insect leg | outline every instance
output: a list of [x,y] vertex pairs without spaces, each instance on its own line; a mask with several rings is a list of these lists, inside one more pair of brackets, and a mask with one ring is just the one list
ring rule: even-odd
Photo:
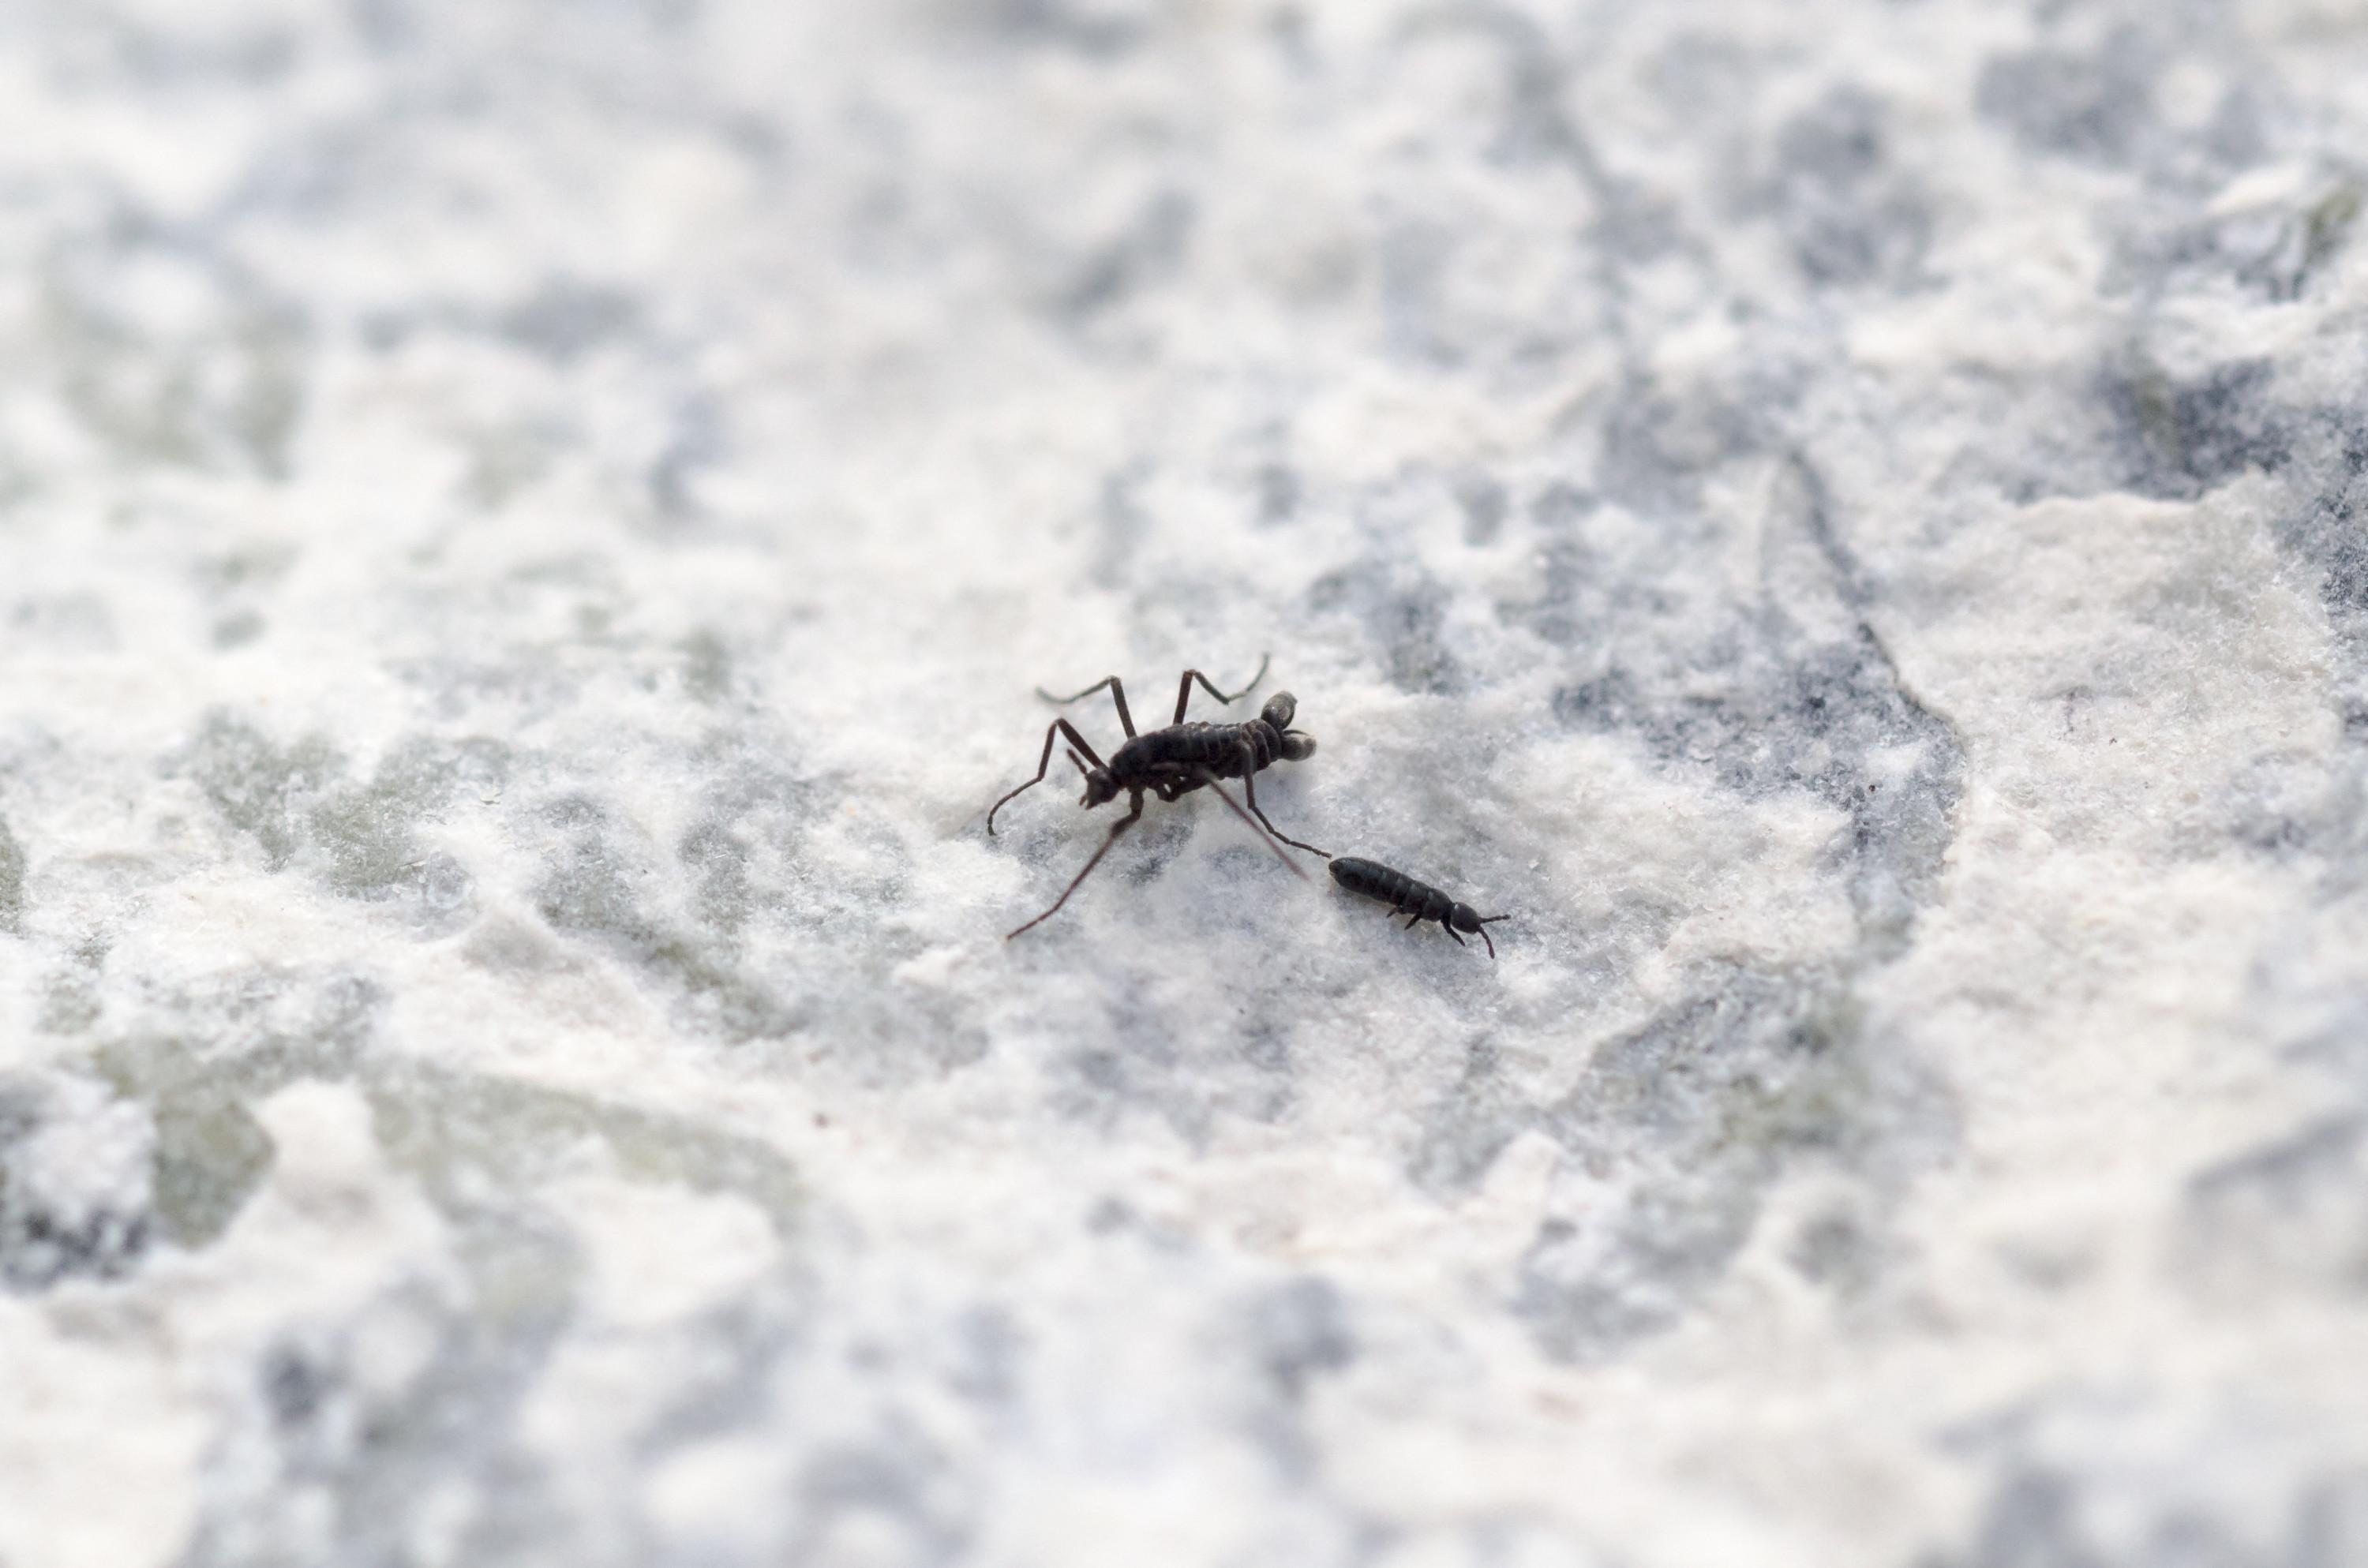
[[1442,927],[1460,945],[1468,946],[1453,927],[1443,924]]
[[1129,739],[1135,739],[1136,733],[1119,676],[1113,675],[1068,698],[1055,697],[1041,687],[1036,688],[1036,695],[1046,701],[1060,705],[1076,701],[1106,687],[1110,690],[1123,731]]
[[1102,858],[1122,833],[1133,824],[1143,814],[1143,796],[1138,792],[1132,796],[1130,814],[1116,823],[1100,846],[1052,906],[1032,920],[1007,934],[1007,940],[1016,937],[1056,913]]
[[1241,744],[1242,779],[1249,809],[1269,834],[1283,843],[1328,859],[1332,858],[1328,853],[1288,837],[1275,829],[1256,802],[1253,778],[1256,758],[1253,747],[1246,739]]
[[1203,674],[1196,669],[1186,669],[1179,682],[1178,696],[1173,722],[1181,724],[1184,721],[1192,684],[1196,679],[1208,693],[1222,704],[1229,704],[1255,688],[1266,673],[1271,655],[1263,655],[1258,670],[1241,690],[1229,696],[1216,688]]
[[1101,758],[1065,719],[1056,721],[1048,728],[1037,774],[996,801],[988,813],[986,830],[991,836],[994,833],[994,819],[1000,807],[1034,784],[1042,782],[1049,767],[1049,760],[1055,735],[1064,735],[1068,742],[1098,768],[1104,767]]
[[1411,931],[1421,920],[1422,916],[1418,912],[1411,915],[1405,929]]
[[[1258,823],[1244,812],[1240,804],[1233,801],[1229,793],[1223,790],[1215,775],[1205,768],[1199,769],[1201,780],[1232,809],[1238,816],[1257,829]],[[1305,873],[1269,840],[1269,846],[1285,866],[1303,881],[1306,880]]]
[[[1488,924],[1508,919],[1512,916],[1508,914],[1489,917],[1479,917],[1476,922],[1482,927]],[[1478,933],[1482,936],[1493,962],[1495,958],[1493,944],[1484,928]]]

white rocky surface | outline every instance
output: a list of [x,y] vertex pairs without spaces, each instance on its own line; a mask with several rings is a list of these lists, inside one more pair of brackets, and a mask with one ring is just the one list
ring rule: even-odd
[[[1497,2],[28,0],[0,12],[0,1552],[5,1566],[803,1564],[2341,1568],[2368,1562],[2368,15],[2356,0]],[[1102,835],[1057,778],[984,835],[984,807],[1031,767],[1048,715],[1030,691],[1121,673],[1151,715],[1188,664],[1236,681],[1267,652],[1322,750],[1266,775],[1260,800],[1285,832],[1415,869],[1496,912],[1498,962],[1286,871],[1206,795],[1152,812],[1059,917],[1008,946]]]

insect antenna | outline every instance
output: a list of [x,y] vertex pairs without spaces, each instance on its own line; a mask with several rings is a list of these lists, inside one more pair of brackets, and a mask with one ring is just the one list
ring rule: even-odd
[[[1487,917],[1476,917],[1475,925],[1484,927],[1488,924],[1505,920],[1513,917],[1508,914]],[[1482,936],[1493,962],[1495,957],[1493,944],[1484,928],[1476,933]]]

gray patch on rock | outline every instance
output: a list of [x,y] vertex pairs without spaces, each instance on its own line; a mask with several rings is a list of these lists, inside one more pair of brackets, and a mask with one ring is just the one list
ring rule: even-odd
[[94,1065],[120,1092],[147,1107],[155,1125],[153,1185],[155,1229],[166,1239],[186,1248],[202,1247],[219,1236],[260,1186],[274,1158],[274,1145],[249,1107],[292,1083],[309,1079],[342,1080],[352,1075],[385,1001],[377,984],[354,974],[316,977],[265,968],[231,974],[168,998],[172,1028],[130,1034],[100,1046]]
[[2252,1292],[2286,1283],[2315,1283],[2344,1293],[2368,1295],[2368,1118],[2355,1112],[2323,1117],[2253,1151],[2224,1160],[2198,1173],[2190,1182],[2180,1257],[2190,1278],[2209,1289]]
[[2329,1568],[2368,1560],[2368,1473],[2340,1472],[2305,1478],[2290,1491],[2284,1522],[2265,1535],[2222,1517],[2173,1477],[2151,1476],[2157,1486],[2146,1491],[2065,1464],[2021,1456],[2008,1462],[1991,1484],[1964,1545],[1925,1551],[1917,1558],[1918,1568]]
[[[635,968],[677,988],[685,1017],[738,1040],[780,1038],[802,1027],[802,1014],[763,983],[743,974],[724,933],[707,937],[658,918],[646,911],[635,891],[643,875],[602,807],[580,796],[551,802],[544,818],[561,834],[535,894],[539,911],[554,929],[595,939]],[[719,897],[729,899],[735,869],[716,873],[711,866],[710,885]]]
[[[1837,976],[1819,985],[1739,971],[1641,1028],[1602,1046],[1569,1093],[1532,1119],[1588,1176],[1585,1200],[1547,1216],[1521,1265],[1514,1306],[1546,1353],[1559,1359],[1593,1360],[1675,1323],[1724,1272],[1756,1224],[1765,1193],[1787,1162],[1811,1156],[1871,1175],[1890,1187],[1954,1134],[1939,1086],[1910,1064],[1885,1057],[1866,1037],[1854,1003]],[[1606,1184],[1615,1171],[1629,1176],[1617,1188]]]
[[1139,48],[1150,28],[1143,7],[1118,6],[1098,0],[973,0],[991,29],[1022,46],[1063,49],[1096,62],[1111,62]]
[[[348,1565],[416,1562],[422,1529],[432,1527],[451,1542],[455,1560],[546,1562],[571,1540],[568,1522],[515,1425],[569,1318],[581,1264],[572,1241],[546,1221],[484,1210],[456,1221],[453,1247],[465,1284],[461,1300],[438,1300],[418,1286],[401,1289],[368,1305],[361,1319],[282,1344],[262,1360],[247,1400],[218,1437],[206,1466],[218,1482],[200,1490],[200,1517],[177,1568],[219,1568],[252,1562],[255,1542],[301,1543],[302,1560]],[[398,1384],[355,1369],[367,1325],[397,1322],[433,1347]]]
[[252,836],[262,850],[267,867],[275,871],[286,869],[302,843],[303,809],[344,767],[343,759],[324,737],[309,736],[283,748],[249,724],[219,710],[209,715],[198,737],[171,767],[184,767],[231,826]]
[[545,358],[563,366],[632,330],[639,321],[640,304],[629,291],[558,276],[546,280],[535,292],[502,312],[495,324],[502,335]]
[[1785,122],[1775,137],[1775,167],[1768,196],[1804,278],[1812,285],[1905,287],[1918,280],[1931,234],[1932,216],[1918,187],[1892,170],[1888,160],[1886,112],[1884,103],[1856,87],[1841,87]]
[[80,956],[81,963],[52,972],[44,987],[41,1006],[34,1027],[43,1033],[69,1036],[85,1031],[102,1017],[103,1006],[98,981],[105,948],[92,943]]
[[1292,1403],[1303,1403],[1314,1379],[1346,1369],[1355,1358],[1357,1346],[1340,1291],[1326,1279],[1311,1276],[1294,1279],[1261,1294],[1250,1304],[1247,1325],[1247,1339],[1264,1377],[1278,1397]]
[[1415,565],[1377,556],[1326,574],[1309,585],[1304,600],[1313,613],[1350,615],[1361,626],[1390,682],[1402,691],[1445,695],[1463,688],[1468,680],[1444,633],[1449,596],[1445,586]]
[[1631,375],[1611,397],[1602,423],[1597,483],[1601,495],[1646,518],[1690,517],[1698,512],[1702,485],[1720,464],[1758,451],[1765,436],[1747,409],[1723,393],[1702,389],[1667,391],[1640,375]]
[[1401,29],[1404,41],[1417,44],[1429,37],[1463,34],[1486,40],[1496,47],[1505,73],[1493,157],[1508,165],[1540,164],[1565,168],[1586,187],[1596,207],[1589,236],[1606,258],[1614,262],[1647,262],[1674,249],[1680,240],[1670,204],[1611,172],[1570,108],[1568,74],[1561,47],[1535,17],[1520,8],[1489,0],[1451,0],[1417,11]]
[[1151,519],[1143,507],[1139,493],[1149,473],[1148,465],[1137,460],[1105,475],[1098,496],[1093,521],[1094,540],[1088,570],[1090,580],[1102,588],[1117,588],[1128,583],[1128,568],[1151,528]]
[[[1410,1176],[1431,1192],[1469,1190],[1520,1132],[1540,1131],[1564,1147],[1566,1196],[1553,1203],[1520,1268],[1513,1306],[1550,1356],[1592,1360],[1677,1322],[1725,1271],[1757,1223],[1767,1190],[1794,1161],[1826,1161],[1859,1178],[1850,1235],[1823,1238],[1803,1256],[1839,1289],[1862,1290],[1886,1257],[1882,1218],[1907,1178],[1954,1138],[1953,1114],[1939,1081],[1866,1037],[1855,994],[1859,977],[1906,949],[1918,911],[1936,896],[1965,773],[1964,746],[1950,724],[1907,688],[1876,626],[1880,589],[1844,538],[1820,473],[1803,455],[1788,462],[1759,531],[1762,581],[1707,642],[1698,640],[1650,576],[1623,583],[1592,558],[1576,528],[1593,512],[1592,496],[1559,486],[1536,503],[1550,581],[1543,601],[1500,607],[1500,615],[1607,661],[1607,668],[1554,693],[1554,712],[1569,727],[1634,738],[1660,767],[1712,781],[1746,803],[1803,793],[1846,816],[1823,869],[1846,883],[1857,918],[1857,940],[1801,970],[1713,971],[1643,1028],[1602,1044],[1565,1097],[1535,1104],[1509,1087],[1485,1037],[1474,1045],[1462,1083],[1429,1111],[1410,1158]],[[1627,483],[1633,500],[1675,504],[1669,488]]]
[[[120,459],[137,463],[199,468],[245,467],[272,479],[285,478],[302,400],[310,331],[299,312],[270,295],[245,270],[179,235],[134,228],[106,242],[63,245],[45,262],[39,283],[38,323],[59,368],[59,395],[85,427]],[[204,302],[189,321],[147,320],[125,302],[145,298],[144,290],[125,286],[127,272],[143,264],[171,268]]]
[[444,935],[467,923],[474,880],[452,855],[423,848],[416,837],[416,827],[444,812],[463,790],[499,790],[510,765],[507,747],[484,737],[448,743],[423,736],[411,736],[386,755],[367,785],[342,786],[346,761],[323,736],[305,736],[283,747],[249,724],[219,711],[210,715],[197,740],[166,767],[186,769],[230,824],[256,840],[271,870],[290,869],[308,849],[319,858],[309,863],[332,891],[347,898],[398,905],[420,935]]
[[1095,249],[1055,292],[1051,307],[1057,316],[1079,324],[1123,304],[1148,287],[1174,276],[1181,267],[1195,227],[1197,205],[1186,192],[1171,189],[1155,193],[1120,233]]
[[5,817],[0,817],[0,934],[15,935],[21,932],[26,905],[25,885],[28,862],[24,849],[13,835]]
[[964,1310],[955,1326],[951,1361],[946,1374],[946,1385],[965,1401],[991,1410],[1002,1411],[1018,1405],[1023,1392],[1023,1370],[1030,1346],[1028,1336],[1010,1311],[990,1302]]
[[781,1562],[825,1562],[847,1560],[860,1550],[866,1560],[920,1567],[959,1562],[972,1540],[983,1503],[973,1476],[962,1470],[908,1418],[894,1415],[876,1423],[880,1429],[866,1439],[826,1447],[806,1460],[796,1482],[799,1524]]
[[1800,790],[1849,814],[1852,832],[1840,851],[1864,935],[1886,953],[1904,944],[1914,910],[1933,894],[1963,785],[1964,748],[1953,729],[1907,689],[1868,614],[1874,595],[1863,570],[1839,534],[1821,481],[1803,463],[1791,501],[1781,505],[1766,531],[1770,591],[1734,647],[1702,653],[1681,679],[1652,681],[1622,666],[1555,692],[1553,710],[1564,723],[1600,733],[1633,733],[1670,767],[1707,769],[1721,785],[1750,799]]
[[437,935],[458,929],[468,918],[473,879],[450,853],[426,851],[415,837],[416,825],[439,814],[462,790],[499,791],[509,769],[508,748],[491,739],[474,738],[450,745],[416,735],[400,744],[382,760],[368,785],[334,791],[311,811],[308,826],[328,859],[326,879],[331,889],[346,896],[370,901],[400,900],[421,932]]
[[[390,1164],[415,1179],[449,1224],[461,1279],[453,1290],[410,1283],[390,1290],[347,1321],[290,1333],[258,1360],[248,1404],[232,1414],[208,1462],[218,1477],[266,1477],[264,1484],[211,1484],[187,1565],[248,1562],[254,1540],[311,1543],[303,1561],[367,1563],[411,1562],[420,1528],[449,1529],[460,1560],[551,1562],[583,1562],[582,1514],[553,1496],[515,1422],[574,1315],[583,1263],[575,1238],[531,1196],[541,1185],[577,1169],[594,1150],[627,1179],[736,1196],[753,1203],[784,1240],[793,1238],[803,1199],[795,1167],[769,1145],[675,1117],[543,1086],[410,1063],[381,1067],[347,1062],[370,1108],[372,1130]],[[764,1369],[783,1348],[785,1327],[775,1318],[753,1322],[726,1312],[697,1325],[723,1363],[658,1409],[639,1439],[650,1453],[696,1439],[756,1409]],[[393,1385],[354,1366],[388,1327],[432,1346],[419,1366]],[[335,1506],[310,1512],[303,1499],[326,1494]]]
[[598,1144],[626,1178],[740,1197],[755,1205],[785,1240],[791,1238],[804,1199],[795,1165],[768,1143],[684,1119],[575,1093],[487,1075],[456,1073],[414,1063],[363,1074],[376,1134],[392,1163],[415,1174],[433,1198],[459,1212],[473,1207],[490,1177],[495,1190],[518,1193],[566,1168],[586,1143]]
[[1464,474],[1453,485],[1454,495],[1464,517],[1464,542],[1476,548],[1495,544],[1500,536],[1510,506],[1506,487],[1490,475],[1476,472]]
[[2235,285],[2263,302],[2281,303],[2300,299],[2351,241],[2368,190],[2368,176],[2353,167],[2329,169],[2309,192],[2299,199],[2197,219],[2181,207],[2179,220],[2158,230],[2140,228],[2120,236],[2105,282],[2107,291],[2154,296],[2203,291]]
[[734,672],[732,653],[719,633],[707,628],[692,633],[679,644],[681,679],[685,692],[700,704],[712,707],[731,693]]
[[464,920],[472,879],[449,853],[423,851],[413,833],[418,823],[435,818],[463,792],[501,791],[509,767],[508,750],[498,742],[477,737],[449,746],[415,736],[382,761],[368,787],[337,793],[314,812],[312,825],[331,858],[330,885],[337,892],[359,898],[403,897],[416,903],[415,920],[437,931],[455,928]]
[[1506,1146],[1522,1131],[1540,1124],[1543,1109],[1515,1094],[1506,1084],[1496,1048],[1485,1040],[1469,1046],[1464,1068],[1456,1085],[1425,1115],[1423,1131],[1408,1164],[1408,1176],[1422,1190],[1444,1197],[1471,1191],[1478,1186]]
[[2223,364],[2201,378],[2179,381],[2144,360],[2112,366],[2100,375],[2097,391],[2112,421],[2117,442],[2130,461],[2129,483],[2141,494],[2169,498],[2191,498],[2249,467],[2275,472],[2290,455],[2286,422],[2265,396],[2272,368],[2263,359]]
[[2318,595],[2340,631],[2357,646],[2368,641],[2368,438],[2347,434],[2338,453],[2325,462],[2317,495],[2299,505],[2280,508],[2273,526],[2281,544],[2318,571]]
[[2153,71],[2144,45],[2135,31],[2123,30],[2093,52],[2082,53],[2050,48],[1995,56],[1984,65],[1976,89],[1976,108],[1982,117],[2007,129],[2025,149],[2109,166],[2130,162],[2153,125]]
[[[1150,1116],[1189,1146],[1204,1147],[1225,1118],[1273,1124],[1288,1115],[1297,1097],[1289,1044],[1271,1020],[1261,1018],[1153,968],[1127,963],[1111,973],[1093,995],[1068,1007],[1071,1023],[1088,1019],[1086,1037],[1104,1043],[1071,1050],[1056,1059],[1049,1099],[1053,1110],[1109,1131],[1134,1116]],[[1281,873],[1263,851],[1245,849],[1237,859],[1213,855],[1203,864],[1224,883]],[[1199,1027],[1180,1035],[1174,1019],[1192,1015]]]
[[251,609],[234,611],[222,617],[215,622],[210,640],[218,650],[230,651],[251,644],[261,638],[267,625],[260,614]]
[[87,1168],[66,1172],[56,1152],[40,1158],[39,1141],[62,1138],[76,1142],[75,1166],[125,1157],[123,1129],[101,1124],[122,1119],[129,1108],[84,1084],[64,1084],[27,1074],[0,1077],[0,1285],[19,1292],[40,1291],[70,1278],[114,1279],[135,1268],[153,1239],[146,1180],[119,1169],[112,1183],[92,1184]]
[[1262,528],[1274,528],[1285,525],[1294,518],[1300,507],[1303,486],[1297,473],[1287,464],[1278,461],[1260,465],[1256,476],[1257,510],[1256,525]]
[[90,593],[36,594],[13,600],[1,625],[12,644],[26,645],[59,653],[92,654],[114,652],[121,645],[112,611],[103,597]]

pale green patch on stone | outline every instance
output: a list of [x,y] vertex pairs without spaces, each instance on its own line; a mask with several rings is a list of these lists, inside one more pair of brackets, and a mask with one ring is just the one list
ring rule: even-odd
[[792,1162],[768,1144],[688,1120],[522,1082],[411,1064],[370,1078],[366,1086],[378,1138],[392,1161],[416,1175],[441,1204],[465,1207],[475,1177],[491,1176],[494,1189],[512,1192],[566,1169],[588,1147],[603,1150],[628,1180],[677,1184],[703,1192],[736,1195],[755,1204],[786,1239],[802,1208],[802,1185]]

